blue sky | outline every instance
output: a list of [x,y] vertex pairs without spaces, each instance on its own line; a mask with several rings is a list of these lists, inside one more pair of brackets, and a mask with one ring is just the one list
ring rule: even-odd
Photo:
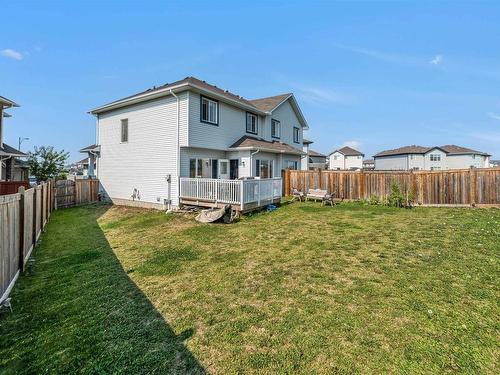
[[81,158],[78,149],[94,142],[94,118],[86,112],[96,106],[150,87],[192,75],[248,98],[262,97],[291,91],[295,93],[310,125],[307,137],[314,141],[313,149],[327,153],[345,144],[355,146],[370,156],[381,150],[409,144],[432,145],[457,144],[492,153],[494,158],[500,157],[500,2],[347,2],[247,1],[243,2],[203,1],[170,2],[94,1],[1,1],[0,44],[0,94],[17,102],[22,106],[9,112],[14,116],[6,121],[5,142],[17,147],[18,136],[31,138],[22,145],[24,152],[36,145],[53,145],[71,152],[71,161]]

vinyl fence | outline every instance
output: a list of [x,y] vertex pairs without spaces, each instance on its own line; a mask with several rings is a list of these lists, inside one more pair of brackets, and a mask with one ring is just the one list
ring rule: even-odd
[[313,171],[288,170],[283,171],[283,195],[290,195],[293,188],[306,192],[310,189],[325,189],[335,197],[350,200],[368,199],[374,195],[380,198],[386,198],[390,193],[392,182],[396,183],[404,194],[408,193],[412,194],[416,203],[424,205],[463,206],[467,205],[500,206],[500,168],[487,168],[483,169],[471,169],[436,171]]
[[[65,185],[64,180],[62,183],[51,180],[26,190],[24,186],[19,187],[18,193],[0,196],[0,304],[7,298],[21,272],[23,271],[36,243],[56,206],[56,196],[59,191],[57,186]],[[69,205],[90,203],[98,200],[98,180],[79,180],[73,185],[73,190]]]

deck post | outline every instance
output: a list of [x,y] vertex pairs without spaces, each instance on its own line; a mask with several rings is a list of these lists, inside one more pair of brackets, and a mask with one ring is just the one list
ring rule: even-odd
[[244,205],[244,180],[240,180],[240,203],[241,211],[243,211]]
[[219,186],[220,180],[218,179],[216,179],[215,184],[215,203],[216,203],[220,200],[218,199],[219,197]]
[[260,181],[262,180],[258,179],[257,181],[258,193],[258,207],[260,207],[260,203],[261,197],[260,198],[261,192],[261,186]]

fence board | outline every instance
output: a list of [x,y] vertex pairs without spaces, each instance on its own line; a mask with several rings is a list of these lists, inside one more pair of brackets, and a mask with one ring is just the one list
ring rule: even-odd
[[367,199],[374,195],[380,198],[386,198],[390,193],[391,185],[394,181],[400,188],[403,194],[409,193],[413,195],[416,203],[427,205],[469,205],[473,204],[490,205],[500,205],[500,168],[490,168],[486,169],[476,169],[437,171],[311,171],[287,170],[283,172],[283,195],[290,195],[293,188],[306,192],[310,189],[323,189],[328,191],[333,197],[350,200]]
[[19,208],[20,194],[18,194],[0,196],[0,302],[4,299],[12,288],[15,281],[19,273]]

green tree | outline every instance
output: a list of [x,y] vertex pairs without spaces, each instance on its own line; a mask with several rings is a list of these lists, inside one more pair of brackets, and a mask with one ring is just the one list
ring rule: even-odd
[[35,146],[33,152],[29,152],[28,161],[29,169],[31,175],[35,176],[38,182],[47,180],[51,178],[55,178],[64,173],[64,165],[68,158],[69,154],[63,150],[59,151],[56,151],[53,146],[45,146],[37,147]]

